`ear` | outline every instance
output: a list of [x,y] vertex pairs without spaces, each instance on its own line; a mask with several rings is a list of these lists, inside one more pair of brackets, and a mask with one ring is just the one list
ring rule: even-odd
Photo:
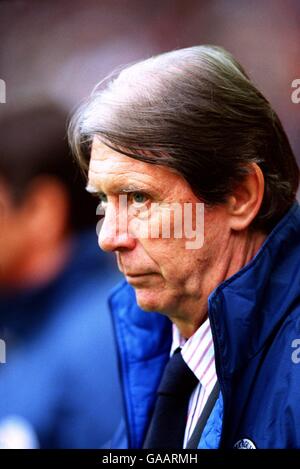
[[243,180],[236,187],[233,194],[228,198],[227,205],[228,213],[230,217],[229,223],[231,228],[234,230],[239,231],[247,229],[258,213],[262,203],[264,192],[264,176],[259,166],[255,163],[251,163],[249,166],[249,171]]

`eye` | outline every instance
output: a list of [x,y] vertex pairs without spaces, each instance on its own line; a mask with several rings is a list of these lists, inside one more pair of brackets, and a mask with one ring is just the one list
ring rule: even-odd
[[140,204],[144,204],[147,200],[147,196],[144,194],[140,192],[136,192],[132,193],[132,199],[135,203]]

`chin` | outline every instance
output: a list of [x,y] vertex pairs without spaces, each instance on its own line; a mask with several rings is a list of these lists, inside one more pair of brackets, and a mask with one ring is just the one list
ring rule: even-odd
[[151,292],[148,290],[139,289],[135,289],[136,299],[138,306],[142,309],[147,312],[155,312],[164,313],[166,306],[165,302],[163,300],[161,292]]
[[139,307],[145,311],[153,312],[154,311],[158,311],[158,306],[159,306],[157,301],[155,298],[151,298],[150,295],[144,295],[139,292],[136,291],[136,300]]

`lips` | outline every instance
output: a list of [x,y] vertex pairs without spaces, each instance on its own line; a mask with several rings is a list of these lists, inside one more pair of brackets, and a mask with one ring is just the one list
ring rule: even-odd
[[148,272],[146,273],[125,273],[124,275],[127,277],[132,277],[132,278],[144,276],[153,274],[152,273]]
[[131,272],[131,274],[126,274],[125,277],[128,283],[137,288],[142,287],[148,286],[152,283],[151,279],[156,275],[152,273],[143,273],[136,274],[135,272],[134,276]]

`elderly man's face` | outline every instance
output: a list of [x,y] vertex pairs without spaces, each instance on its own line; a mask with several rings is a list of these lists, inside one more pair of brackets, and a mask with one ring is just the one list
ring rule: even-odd
[[[104,221],[99,234],[99,246],[106,251],[112,251],[116,253],[119,269],[134,288],[139,306],[148,311],[158,311],[176,317],[184,316],[191,310],[197,308],[202,297],[210,292],[216,285],[218,263],[228,231],[225,211],[220,207],[205,210],[204,244],[199,243],[199,230],[203,229],[201,213],[203,206],[198,198],[193,193],[188,183],[179,175],[165,167],[146,163],[130,158],[112,150],[95,138],[93,145],[89,171],[88,190],[98,194],[105,213]],[[184,226],[180,237],[180,222],[169,207],[181,207],[184,216],[184,207],[189,207],[189,211],[183,219],[185,223],[189,222],[189,214],[193,214],[192,219],[193,229],[197,228],[198,241],[193,243],[186,237]],[[162,233],[163,221],[171,220],[169,232]]]

